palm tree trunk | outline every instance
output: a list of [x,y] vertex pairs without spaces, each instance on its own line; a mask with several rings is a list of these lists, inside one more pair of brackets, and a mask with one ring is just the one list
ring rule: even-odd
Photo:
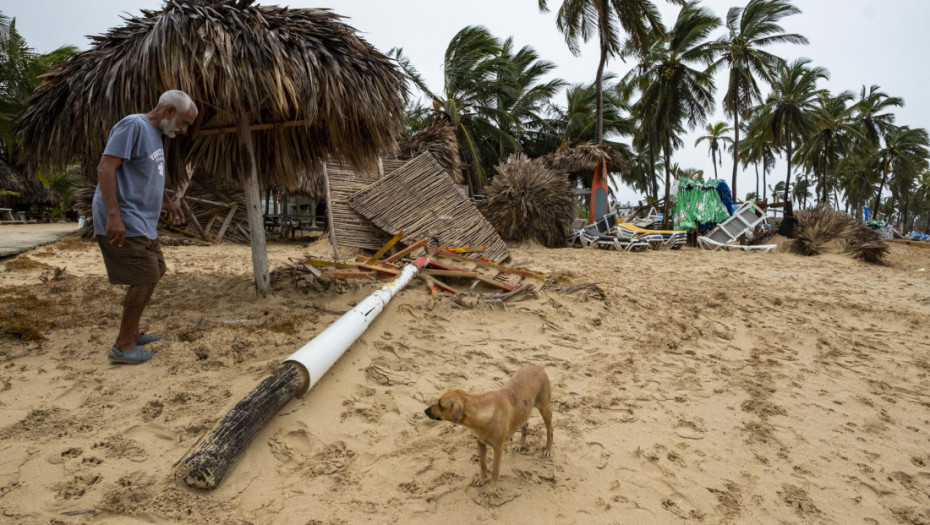
[[654,199],[658,199],[658,181],[655,170],[655,138],[650,132],[650,166],[652,179],[653,195]]
[[715,179],[718,179],[717,167],[717,163],[715,151],[714,149],[711,149],[712,161],[714,168],[715,175],[714,176]]
[[603,144],[603,89],[602,85],[603,73],[606,63],[608,55],[608,50],[605,36],[602,31],[599,31],[600,45],[600,58],[596,78],[596,144]]
[[733,169],[731,191],[735,201],[737,194],[737,178],[738,158],[740,137],[739,134],[739,105],[737,102],[734,113],[734,119],[735,123],[734,130],[733,158],[734,164]]
[[668,132],[666,133],[665,158],[665,194],[663,210],[663,222],[665,223],[664,227],[667,227],[669,220],[670,185],[670,136]]
[[887,179],[889,159],[885,159],[883,166],[883,174],[873,208],[873,214],[876,213],[880,205],[880,197]]
[[[763,177],[762,181],[763,201],[767,201],[767,183],[766,179],[767,169],[767,158],[763,155],[763,166],[762,177]],[[776,196],[772,198],[778,198]]]
[[754,162],[755,171],[756,175],[756,184],[755,199],[758,199],[760,195],[759,190],[759,184],[760,180],[759,175],[759,169],[758,162]]
[[792,165],[791,159],[792,149],[792,142],[790,122],[786,126],[787,148],[787,173],[785,187],[785,216],[794,215],[791,211],[790,186],[791,171]]

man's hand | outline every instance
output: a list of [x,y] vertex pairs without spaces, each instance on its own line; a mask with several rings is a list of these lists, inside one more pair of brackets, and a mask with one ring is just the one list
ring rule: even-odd
[[184,213],[180,207],[170,198],[166,198],[164,201],[166,207],[173,225],[180,225],[186,223],[186,218]]
[[125,226],[118,211],[115,213],[109,213],[107,220],[106,235],[110,243],[120,247],[122,247],[125,239]]

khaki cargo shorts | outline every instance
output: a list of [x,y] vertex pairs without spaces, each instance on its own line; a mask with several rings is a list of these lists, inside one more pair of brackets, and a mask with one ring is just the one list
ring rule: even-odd
[[140,285],[156,284],[166,271],[166,265],[157,239],[150,239],[146,237],[126,237],[122,247],[110,243],[105,235],[97,235],[96,239],[101,250],[109,279],[110,284],[131,286]]

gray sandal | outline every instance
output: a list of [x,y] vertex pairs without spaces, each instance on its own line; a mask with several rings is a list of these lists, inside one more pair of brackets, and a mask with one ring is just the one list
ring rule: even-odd
[[136,342],[136,346],[141,346],[156,342],[162,339],[164,337],[161,335],[153,334],[149,334],[142,332]]
[[152,358],[153,354],[144,349],[140,346],[136,346],[130,349],[123,351],[118,350],[114,345],[108,354],[108,360],[114,363],[133,364],[141,364],[147,362]]

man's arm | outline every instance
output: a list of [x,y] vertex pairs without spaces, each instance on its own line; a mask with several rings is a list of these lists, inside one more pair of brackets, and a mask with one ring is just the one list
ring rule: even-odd
[[117,195],[116,169],[124,161],[119,157],[104,154],[97,168],[98,177],[102,198],[107,210],[107,220],[106,235],[110,243],[122,246],[125,236],[125,227],[121,217]]

